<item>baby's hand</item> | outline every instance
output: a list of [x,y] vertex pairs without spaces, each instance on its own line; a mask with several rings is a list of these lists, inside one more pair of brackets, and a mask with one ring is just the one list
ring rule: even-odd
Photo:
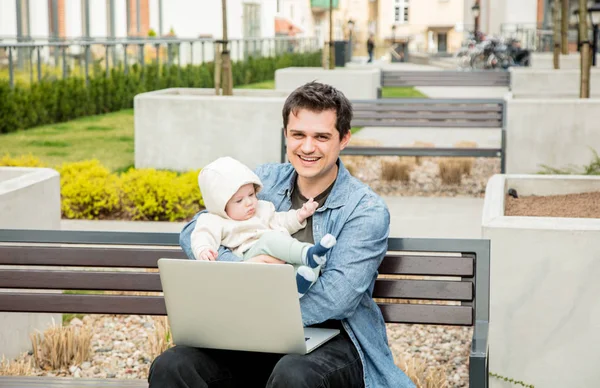
[[311,198],[305,203],[304,203],[302,208],[298,210],[297,214],[298,216],[298,220],[301,224],[302,223],[309,217],[313,215],[318,207],[318,202],[316,202]]
[[201,252],[198,258],[198,260],[209,261],[214,261],[217,259],[218,255],[213,249],[207,248]]

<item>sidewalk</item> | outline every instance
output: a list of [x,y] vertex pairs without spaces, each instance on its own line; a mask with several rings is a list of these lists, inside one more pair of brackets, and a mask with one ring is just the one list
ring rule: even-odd
[[[391,213],[391,237],[458,238],[480,238],[481,218],[483,203],[483,198],[458,197],[454,198],[440,197],[384,197]],[[144,232],[164,232],[179,233],[186,223],[180,222],[112,221],[61,220],[61,230],[131,231]]]

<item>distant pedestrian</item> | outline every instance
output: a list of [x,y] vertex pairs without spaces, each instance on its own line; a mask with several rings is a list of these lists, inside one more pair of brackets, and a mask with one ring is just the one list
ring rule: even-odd
[[369,57],[368,62],[368,63],[372,63],[373,59],[373,55],[375,46],[373,35],[374,34],[370,34],[368,39],[367,42],[367,49]]

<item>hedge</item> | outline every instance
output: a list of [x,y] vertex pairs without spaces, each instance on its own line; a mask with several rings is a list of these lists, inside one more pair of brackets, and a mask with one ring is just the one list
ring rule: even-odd
[[[143,92],[173,87],[214,88],[214,64],[210,62],[200,65],[188,65],[184,67],[147,65],[141,69],[137,64],[129,67],[127,72],[121,67],[112,68],[108,77],[105,70],[96,65],[91,74],[88,83],[81,76],[72,76],[65,79],[52,79],[46,78],[30,85],[18,84],[12,89],[7,80],[0,80],[0,133],[7,133],[43,125],[67,121],[79,117],[106,113],[133,107],[133,99],[135,95]],[[321,61],[321,52],[300,54],[285,54],[276,57],[260,58],[250,58],[246,61],[234,62],[232,68],[234,86],[273,79],[276,69],[294,66],[319,66]]]
[[[204,205],[197,181],[199,170],[194,170],[184,173],[151,169],[130,169],[122,173],[112,173],[97,160],[90,160],[64,164],[55,168],[60,174],[61,196],[61,210],[63,218],[74,219],[107,219],[165,221],[183,221],[191,219]],[[45,167],[39,160],[31,156],[21,156],[14,159],[7,155],[0,159],[0,166]]]

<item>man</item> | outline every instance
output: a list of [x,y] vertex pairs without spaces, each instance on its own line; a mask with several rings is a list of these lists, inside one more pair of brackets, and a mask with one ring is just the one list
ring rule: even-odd
[[373,34],[370,34],[368,39],[367,42],[367,50],[369,58],[367,62],[367,63],[371,63],[373,62],[373,58],[375,45]]
[[[342,93],[331,86],[313,82],[300,87],[290,94],[283,107],[283,128],[287,143],[288,164],[271,164],[260,166],[256,172],[264,186],[259,195],[260,199],[273,202],[278,212],[301,207],[307,198],[313,198],[320,206],[313,216],[307,219],[307,226],[292,236],[304,242],[318,241],[327,233],[333,234],[337,240],[319,279],[300,300],[302,316],[304,326],[339,328],[342,333],[307,355],[285,355],[192,348],[177,346],[166,351],[153,362],[149,377],[150,387],[309,387],[369,388],[390,387],[415,387],[406,375],[395,366],[387,341],[384,321],[379,309],[371,297],[379,266],[386,252],[390,218],[385,203],[364,184],[350,176],[339,158],[340,151],[346,147],[351,136],[352,105]],[[194,227],[195,219],[183,229],[180,238],[181,245],[191,259],[190,235]],[[221,247],[218,260],[241,261],[239,257]],[[261,262],[282,263],[277,259],[263,255],[252,259]]]

